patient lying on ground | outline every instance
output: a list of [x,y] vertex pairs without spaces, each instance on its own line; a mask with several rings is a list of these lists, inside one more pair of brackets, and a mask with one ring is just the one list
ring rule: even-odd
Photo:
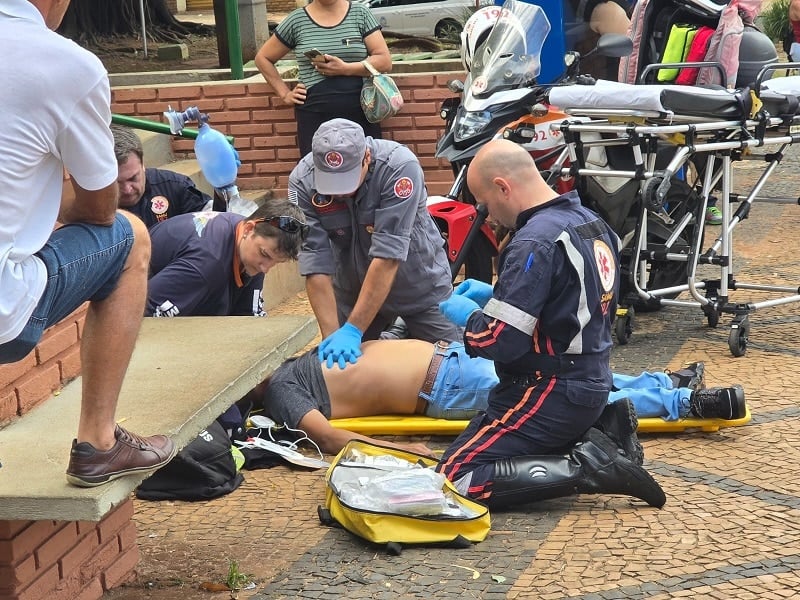
[[[327,453],[335,454],[351,439],[358,439],[430,455],[432,451],[421,443],[399,444],[375,439],[330,425],[329,420],[386,415],[424,415],[432,418],[467,421],[486,408],[489,393],[498,382],[493,363],[485,359],[468,357],[461,342],[430,342],[412,339],[367,341],[361,347],[363,354],[356,363],[343,370],[334,365],[332,369],[320,362],[315,348],[284,363],[254,393],[265,413],[279,425],[301,430]],[[739,386],[705,389],[702,363],[694,363],[675,373],[658,372],[629,376],[614,373],[614,389],[609,398],[610,403],[626,398],[639,417],[660,417],[666,420],[693,418],[737,420],[745,416],[746,408],[743,389]]]
[[406,339],[402,340],[376,340],[362,344],[363,354],[355,364],[341,370],[336,366],[329,368],[320,362],[314,349],[281,365],[264,384],[263,405],[266,414],[279,424],[302,430],[326,452],[337,453],[349,439],[360,439],[426,454],[432,453],[424,444],[391,444],[332,427],[327,420],[390,414],[418,414],[439,418],[467,420],[485,408],[488,394],[498,381],[491,361],[469,359],[462,344],[457,342],[439,342],[435,345],[423,340]]

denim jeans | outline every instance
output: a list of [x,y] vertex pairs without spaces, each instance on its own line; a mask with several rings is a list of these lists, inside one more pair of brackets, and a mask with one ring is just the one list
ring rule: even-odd
[[613,374],[613,383],[615,390],[609,393],[609,403],[614,402],[622,398],[628,398],[633,402],[637,415],[644,418],[660,417],[670,422],[686,416],[689,412],[689,401],[691,394],[691,390],[687,388],[674,388],[671,380],[667,374],[662,372],[643,372],[637,376],[630,376],[617,374]]
[[452,342],[444,349],[435,346],[435,352],[444,355],[430,393],[419,395],[428,401],[426,415],[430,417],[457,420],[471,419],[474,415],[486,409],[489,392],[499,382],[492,361],[479,358],[473,359],[467,355],[462,343]]
[[0,364],[18,361],[27,356],[40,340],[45,330],[70,314],[88,300],[96,301],[106,299],[116,287],[132,247],[134,239],[130,222],[118,213],[111,227],[85,224],[69,224],[55,230],[46,244],[37,254],[46,266],[48,277],[43,294],[24,328],[17,338],[0,346]]

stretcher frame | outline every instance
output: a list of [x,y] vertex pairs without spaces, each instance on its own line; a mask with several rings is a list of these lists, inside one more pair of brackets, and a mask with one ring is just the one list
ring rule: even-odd
[[[469,420],[450,420],[419,415],[380,415],[366,417],[335,419],[328,421],[335,428],[370,436],[375,435],[459,435],[466,427]],[[752,417],[748,406],[744,416],[734,420],[687,418],[675,420],[665,420],[659,417],[639,418],[638,433],[678,433],[698,431],[703,432],[715,432],[722,428],[742,426],[750,422]]]
[[[796,285],[775,285],[737,280],[733,249],[733,235],[738,225],[747,218],[755,201],[800,204],[799,198],[772,198],[759,195],[769,177],[778,167],[788,146],[800,141],[800,114],[772,116],[762,108],[740,118],[718,119],[711,116],[674,114],[666,111],[637,110],[609,107],[560,106],[571,118],[550,126],[564,135],[566,146],[564,157],[571,166],[561,168],[561,176],[584,177],[621,177],[640,181],[639,215],[630,253],[630,283],[638,297],[651,305],[701,308],[710,327],[717,327],[721,314],[731,314],[729,348],[734,357],[746,354],[750,330],[749,314],[757,310],[800,301],[800,287]],[[700,201],[696,210],[669,224],[673,232],[661,249],[648,246],[648,222],[652,216],[670,220],[663,203],[675,175],[688,168],[690,161],[705,161],[704,175],[700,184]],[[590,168],[585,159],[587,147],[625,145],[632,149],[635,169],[618,170]],[[687,263],[686,283],[656,289],[647,289],[648,265],[654,261],[677,261]],[[744,195],[732,193],[732,168],[733,161],[761,159],[767,164],[752,189]],[[711,190],[721,190],[718,205],[723,215],[720,234],[708,248],[702,248],[706,209]],[[615,326],[618,341],[625,344],[633,331],[633,309],[623,304]],[[800,63],[782,63],[765,67],[759,74],[752,92],[754,106],[761,104],[758,96],[765,74],[775,70],[800,68]],[[730,293],[737,290],[768,292],[779,296],[760,301],[733,302]],[[674,146],[674,155],[664,169],[655,169],[656,146],[665,142]],[[692,222],[696,223],[689,250],[671,251],[675,242]],[[698,275],[698,265],[712,265],[719,268],[719,277],[701,279]],[[682,292],[689,292],[690,299],[677,299]],[[756,156],[757,149],[774,150]]]

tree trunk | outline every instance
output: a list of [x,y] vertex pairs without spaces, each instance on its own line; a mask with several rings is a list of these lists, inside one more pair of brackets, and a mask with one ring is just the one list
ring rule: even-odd
[[[97,44],[101,38],[122,35],[140,35],[142,28],[140,6],[139,0],[72,0],[58,31],[64,36],[84,44],[89,43]],[[214,35],[214,28],[207,25],[178,21],[172,14],[166,4],[166,0],[140,0],[144,3],[145,21],[145,28],[148,40],[159,42],[179,42],[192,33]]]

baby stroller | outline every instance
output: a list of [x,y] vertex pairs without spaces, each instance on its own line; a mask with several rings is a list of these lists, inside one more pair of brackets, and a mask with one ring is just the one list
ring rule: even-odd
[[[721,85],[725,87],[739,87],[752,86],[757,75],[764,65],[777,61],[777,54],[771,40],[754,26],[754,21],[760,9],[761,0],[642,0],[636,4],[631,20],[629,35],[634,45],[634,51],[620,62],[619,81],[627,83],[675,83],[683,85]],[[698,69],[687,67],[683,69],[666,68],[665,63],[680,63],[685,64],[691,62],[713,63]]]

